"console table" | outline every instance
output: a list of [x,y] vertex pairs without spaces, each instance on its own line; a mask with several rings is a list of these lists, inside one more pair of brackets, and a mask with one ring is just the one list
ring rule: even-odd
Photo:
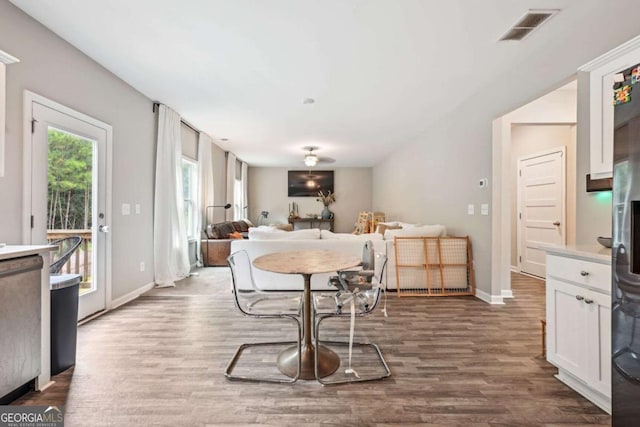
[[332,232],[334,231],[334,219],[301,218],[289,218],[289,222],[293,227],[294,230],[299,229],[311,229],[316,228],[323,229],[327,229],[327,226],[324,224],[328,225],[328,230]]

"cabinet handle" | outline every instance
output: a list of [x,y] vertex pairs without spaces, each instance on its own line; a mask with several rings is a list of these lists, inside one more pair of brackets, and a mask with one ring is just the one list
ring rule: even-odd
[[579,301],[585,300],[584,299],[584,297],[580,295],[576,295],[575,298]]
[[594,301],[592,299],[588,299],[588,298],[583,301],[587,304],[592,304]]
[[589,272],[582,270],[581,272],[580,270],[580,275],[584,277],[589,275]]

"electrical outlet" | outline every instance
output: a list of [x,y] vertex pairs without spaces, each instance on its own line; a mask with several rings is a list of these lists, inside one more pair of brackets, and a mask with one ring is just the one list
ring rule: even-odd
[[141,272],[144,272],[145,270],[145,264],[144,262],[140,262],[140,267],[139,267]]
[[122,206],[122,215],[130,215],[131,211],[131,207],[130,204],[126,203],[123,203]]
[[140,214],[141,212],[141,205],[139,204],[135,204],[135,212],[136,214]]
[[473,204],[469,204],[467,210],[468,215],[474,215],[475,213],[475,206]]

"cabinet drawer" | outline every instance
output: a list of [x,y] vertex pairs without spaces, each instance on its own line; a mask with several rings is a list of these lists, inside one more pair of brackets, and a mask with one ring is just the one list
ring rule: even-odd
[[611,289],[611,267],[608,265],[582,260],[552,255],[548,255],[546,267],[547,269],[547,275],[591,287],[605,292],[610,293]]

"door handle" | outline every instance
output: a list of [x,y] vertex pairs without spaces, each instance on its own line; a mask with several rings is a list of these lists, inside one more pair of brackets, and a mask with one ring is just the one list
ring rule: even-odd
[[581,272],[580,270],[580,275],[584,277],[588,276],[589,274],[589,272],[582,270]]
[[100,225],[98,229],[99,232],[105,233],[109,233],[110,231],[110,227],[105,225]]
[[588,299],[588,298],[583,301],[587,304],[592,304],[594,301],[592,299]]
[[554,221],[553,224],[555,226],[559,226],[561,225],[560,221]]
[[582,301],[584,298],[584,297],[580,295],[576,295],[575,297],[578,301]]

